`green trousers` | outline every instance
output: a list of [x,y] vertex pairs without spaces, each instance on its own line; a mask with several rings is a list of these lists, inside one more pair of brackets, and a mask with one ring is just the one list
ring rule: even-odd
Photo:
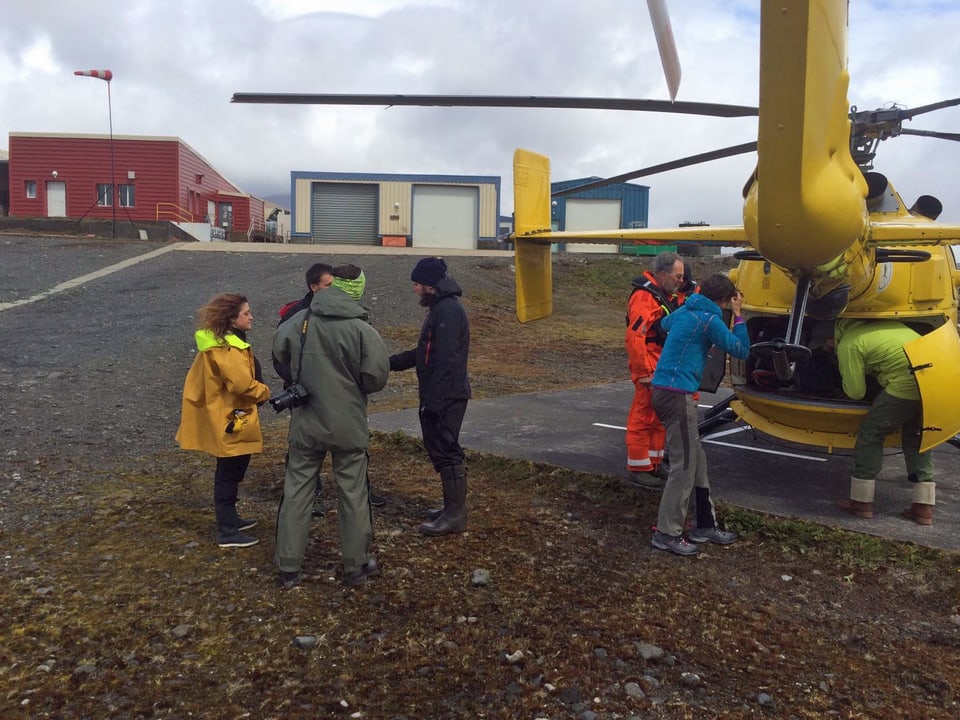
[[925,482],[934,480],[933,460],[931,453],[920,453],[922,414],[920,401],[897,398],[882,390],[874,401],[858,430],[854,452],[854,477],[865,479],[874,479],[882,469],[884,439],[890,433],[900,430],[902,437],[901,444],[908,475],[915,475],[918,482]]
[[[303,447],[289,444],[283,495],[278,513],[275,561],[280,571],[291,572],[299,570],[303,561],[312,521],[313,496],[318,472],[328,451],[326,447]],[[344,572],[350,572],[358,569],[368,562],[373,530],[367,475],[368,454],[365,448],[346,450],[329,448],[337,490],[337,515]]]

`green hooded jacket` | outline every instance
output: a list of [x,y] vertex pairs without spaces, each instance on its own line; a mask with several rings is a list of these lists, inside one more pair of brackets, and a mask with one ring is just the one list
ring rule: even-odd
[[[273,352],[278,361],[290,368],[291,376],[308,390],[309,398],[303,406],[293,409],[288,442],[303,447],[322,446],[327,449],[364,449],[368,448],[367,395],[385,387],[389,373],[389,355],[386,347],[376,330],[366,322],[366,310],[340,288],[332,287],[315,292],[308,312],[304,309],[277,327],[274,335]],[[301,333],[305,320],[307,324],[301,372],[300,363]]]
[[897,320],[876,320],[842,319],[837,321],[835,331],[836,350],[844,394],[853,399],[862,399],[866,391],[866,375],[873,375],[887,393],[897,398],[920,400],[919,390],[915,377],[909,368],[909,361],[903,348],[905,344],[920,337],[918,333]]

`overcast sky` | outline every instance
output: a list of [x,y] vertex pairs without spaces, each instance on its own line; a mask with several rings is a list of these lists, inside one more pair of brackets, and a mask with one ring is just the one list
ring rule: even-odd
[[[554,180],[610,175],[756,139],[756,120],[588,110],[397,108],[391,109],[230,104],[233,92],[439,93],[604,96],[669,99],[644,0],[83,0],[4,0],[0,9],[0,148],[6,149],[8,132],[108,133],[107,83],[71,74],[75,69],[110,69],[114,134],[180,136],[242,190],[261,196],[289,192],[291,171],[466,174],[502,176],[501,213],[513,211],[511,153],[520,146],[551,156]],[[852,0],[850,30],[851,103],[864,110],[894,102],[911,108],[960,95],[960,0]],[[677,100],[757,105],[759,0],[667,0],[684,74]],[[752,154],[637,180],[651,187],[650,222],[656,228],[687,220],[740,225],[742,187],[756,160]],[[938,196],[946,207],[940,220],[960,224],[960,143],[903,136],[881,144],[876,163],[910,204],[920,193]],[[960,109],[952,108],[919,117],[904,127],[960,132]]]

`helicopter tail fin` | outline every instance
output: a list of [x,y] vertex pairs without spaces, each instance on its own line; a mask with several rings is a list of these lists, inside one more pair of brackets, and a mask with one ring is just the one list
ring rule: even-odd
[[516,312],[520,323],[547,317],[552,314],[552,269],[550,240],[537,240],[536,235],[551,231],[550,161],[547,157],[527,150],[517,149],[514,154],[514,229],[516,280]]

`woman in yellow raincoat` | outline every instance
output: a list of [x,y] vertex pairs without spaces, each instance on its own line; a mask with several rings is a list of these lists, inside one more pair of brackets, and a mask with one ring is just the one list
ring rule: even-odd
[[182,401],[181,420],[176,439],[182,449],[202,451],[215,456],[217,460],[214,481],[214,497],[219,546],[224,547],[246,547],[257,544],[257,539],[244,533],[255,525],[257,521],[240,519],[236,510],[238,486],[244,477],[252,454],[263,451],[258,406],[270,398],[269,388],[260,381],[261,372],[245,334],[252,328],[253,315],[246,297],[236,294],[220,294],[197,311],[199,327],[195,334],[197,354],[185,380]]

